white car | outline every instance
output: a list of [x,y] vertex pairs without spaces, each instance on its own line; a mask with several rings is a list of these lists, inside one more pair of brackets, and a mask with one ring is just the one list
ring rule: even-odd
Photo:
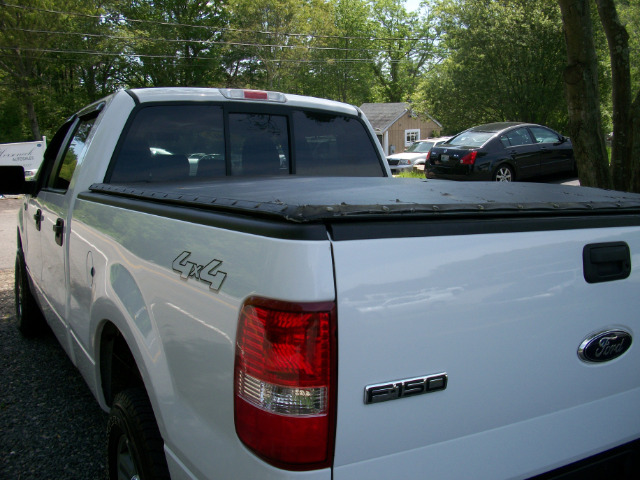
[[432,138],[420,140],[413,143],[405,152],[391,155],[386,158],[392,174],[397,174],[404,171],[411,171],[415,165],[424,165],[426,157],[428,153],[434,145],[442,143],[452,137],[438,137],[436,138]]

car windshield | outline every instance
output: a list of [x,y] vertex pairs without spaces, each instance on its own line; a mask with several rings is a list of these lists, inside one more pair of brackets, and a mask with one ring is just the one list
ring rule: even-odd
[[496,133],[494,132],[472,131],[465,131],[456,136],[449,140],[446,144],[450,146],[461,146],[480,147]]
[[414,152],[421,153],[425,153],[429,152],[433,145],[433,142],[415,142],[408,148],[404,151],[409,153]]

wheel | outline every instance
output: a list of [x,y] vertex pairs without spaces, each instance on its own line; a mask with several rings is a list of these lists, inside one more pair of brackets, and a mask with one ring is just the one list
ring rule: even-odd
[[494,181],[499,182],[510,182],[514,181],[515,177],[513,170],[509,165],[503,164],[498,167],[495,172],[493,176]]
[[16,256],[14,284],[15,300],[15,310],[18,328],[24,337],[35,337],[43,334],[46,330],[46,324],[43,316],[31,291],[28,275],[23,257],[19,252]]
[[147,394],[143,388],[133,388],[119,393],[115,396],[109,416],[107,428],[108,446],[107,456],[109,480],[170,480],[167,463],[163,448],[164,443],[159,431]]

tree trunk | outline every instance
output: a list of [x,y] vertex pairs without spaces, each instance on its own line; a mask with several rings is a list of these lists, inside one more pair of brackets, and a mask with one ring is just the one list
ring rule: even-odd
[[34,141],[38,141],[42,139],[36,112],[35,111],[35,107],[29,95],[27,94],[24,99],[25,104],[27,111],[28,118]]
[[632,159],[631,154],[632,142],[631,119],[631,86],[629,52],[629,36],[624,25],[620,22],[614,0],[596,0],[600,19],[606,35],[611,62],[612,74],[613,128],[614,135],[612,141],[611,172],[614,190],[631,191],[632,167]]
[[640,192],[640,90],[636,96],[631,108],[631,133],[632,137],[631,160],[634,164],[631,175],[632,179],[631,182],[631,191],[636,192]]
[[568,63],[564,73],[565,85],[569,117],[569,124],[568,128],[573,144],[581,185],[605,188],[612,188],[604,137],[601,125],[597,69],[597,60],[593,40],[592,27],[588,0],[558,0],[562,13]]
[[27,112],[27,117],[34,141],[38,141],[42,139],[41,133],[39,128],[39,124],[35,107],[32,99],[28,76],[21,62],[20,65],[21,67],[20,72],[21,74],[18,80],[19,88],[23,102]]

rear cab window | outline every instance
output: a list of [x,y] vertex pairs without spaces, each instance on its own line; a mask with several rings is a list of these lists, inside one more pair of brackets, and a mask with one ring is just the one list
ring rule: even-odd
[[106,183],[173,182],[206,180],[229,176],[270,176],[291,175],[328,176],[385,176],[385,170],[366,128],[358,118],[328,113],[280,108],[273,112],[247,111],[246,106],[237,107],[212,104],[168,104],[141,106],[133,114],[118,144],[105,179]]

